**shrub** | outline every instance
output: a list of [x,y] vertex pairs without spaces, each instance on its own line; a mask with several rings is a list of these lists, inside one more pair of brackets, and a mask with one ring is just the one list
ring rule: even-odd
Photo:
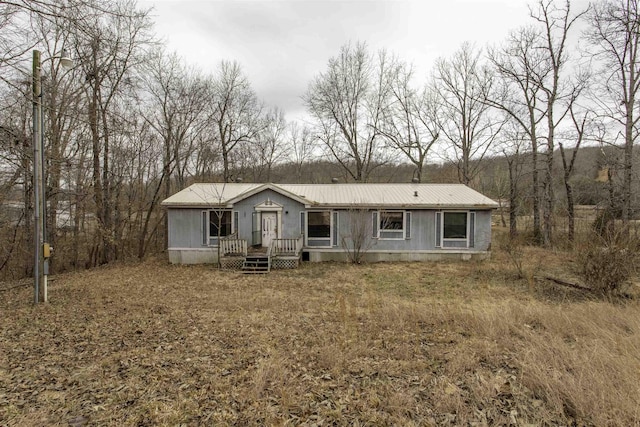
[[506,254],[510,264],[515,268],[516,275],[520,279],[530,279],[533,273],[528,271],[525,267],[525,262],[527,259],[525,253],[525,246],[531,245],[535,239],[532,233],[528,233],[522,232],[513,237],[507,233],[497,235],[496,238],[498,244],[498,248]]
[[609,235],[613,233],[614,221],[616,214],[614,210],[610,208],[606,208],[599,211],[597,215],[592,224],[592,229],[600,236],[605,238]]
[[366,252],[370,249],[374,242],[371,238],[372,232],[372,224],[370,211],[366,209],[352,208],[349,209],[348,232],[341,240],[342,246],[347,255],[349,261],[355,264],[359,264],[364,263]]
[[634,266],[637,259],[638,239],[630,236],[628,232],[615,232],[603,236],[596,232],[590,234],[576,247],[577,259],[583,278],[588,286],[596,293],[609,298],[622,293],[626,288],[629,279],[634,272]]

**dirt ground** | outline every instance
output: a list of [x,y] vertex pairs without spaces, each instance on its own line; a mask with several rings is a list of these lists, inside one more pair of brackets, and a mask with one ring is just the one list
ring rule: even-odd
[[[273,271],[266,275],[244,275],[207,266],[176,266],[157,260],[60,275],[50,283],[50,303],[34,306],[30,284],[2,284],[0,295],[0,425],[16,426],[151,425],[470,425],[594,425],[627,426],[640,424],[640,307],[636,300],[612,303],[598,300],[577,291],[534,280],[517,279],[506,255],[498,252],[487,262],[396,263],[357,266],[341,264],[305,264],[297,270]],[[533,270],[559,272],[572,262],[563,254],[531,249],[526,258]]]

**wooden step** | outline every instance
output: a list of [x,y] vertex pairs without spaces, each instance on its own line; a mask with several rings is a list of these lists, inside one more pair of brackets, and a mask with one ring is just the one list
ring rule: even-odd
[[269,260],[268,256],[262,255],[249,255],[244,258],[242,269],[242,272],[247,274],[256,273],[268,273],[270,269]]

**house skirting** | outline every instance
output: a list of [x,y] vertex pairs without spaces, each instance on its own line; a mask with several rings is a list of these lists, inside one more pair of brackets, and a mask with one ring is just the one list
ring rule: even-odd
[[[363,261],[368,262],[409,262],[455,260],[482,260],[490,258],[490,251],[449,250],[415,251],[370,251],[364,254]],[[212,264],[217,263],[217,248],[168,248],[169,262],[173,264]],[[306,248],[303,251],[303,259],[312,262],[348,262],[348,255],[342,250]],[[294,268],[289,260],[283,261],[286,265],[278,266],[275,268]]]
[[[293,269],[298,267],[300,261],[299,257],[286,256],[282,257],[271,257],[271,269]],[[234,270],[238,270],[242,269],[245,257],[241,256],[231,256],[229,257],[222,257],[220,265],[223,269]]]
[[217,263],[218,255],[218,250],[215,246],[210,248],[168,248],[169,262],[173,264],[210,264]]
[[[438,250],[436,251],[368,251],[363,255],[363,261],[372,263],[379,262],[417,262],[451,260],[480,260],[489,259],[491,255],[490,251],[449,250]],[[329,261],[344,262],[348,262],[348,255],[342,250],[331,250],[303,249],[303,259],[312,262],[325,262]]]

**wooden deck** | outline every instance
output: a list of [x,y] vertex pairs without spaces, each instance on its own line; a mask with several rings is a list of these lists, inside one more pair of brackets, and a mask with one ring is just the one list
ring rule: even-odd
[[245,273],[255,274],[256,273],[267,273],[272,269],[284,269],[297,268],[299,264],[301,257],[303,242],[302,236],[297,238],[283,239],[274,239],[269,247],[256,247],[248,246],[247,241],[233,237],[220,240],[221,248],[221,264],[223,268],[232,269],[238,269]]

